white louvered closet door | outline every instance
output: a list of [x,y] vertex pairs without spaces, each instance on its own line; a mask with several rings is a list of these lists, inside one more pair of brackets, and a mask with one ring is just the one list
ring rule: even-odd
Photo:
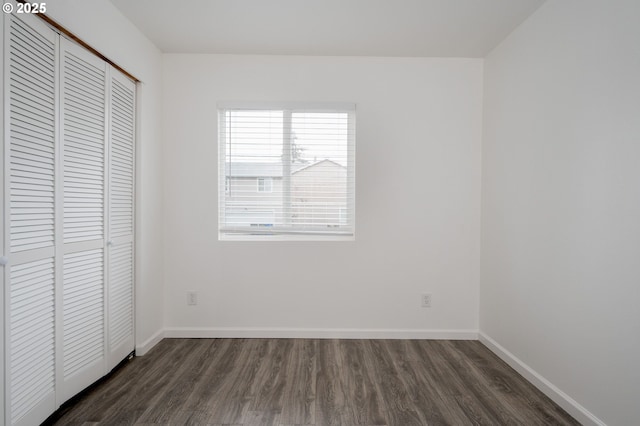
[[0,19],[3,34],[2,97],[4,118],[0,121],[3,145],[0,155],[1,210],[0,253],[2,323],[0,362],[4,385],[0,387],[0,425],[38,425],[63,403],[104,375],[134,350],[134,210],[135,84],[100,58],[60,35],[34,16],[5,14]]
[[100,378],[105,372],[105,242],[106,166],[106,100],[107,64],[75,43],[60,37],[60,65],[61,75],[60,98],[63,208],[62,206],[63,230],[59,248],[63,254],[61,263],[62,275],[62,288],[58,295],[61,308],[59,312],[58,371],[58,404],[62,403]]
[[109,144],[108,218],[108,304],[108,369],[114,367],[134,350],[134,202],[135,126],[135,83],[111,67],[110,87]]
[[55,257],[56,165],[56,125],[57,35],[39,20],[27,15],[21,20],[12,15],[4,14],[4,115],[3,176],[5,193],[4,200],[4,265],[5,411],[4,425],[32,425],[41,423],[55,408],[55,295],[56,261]]

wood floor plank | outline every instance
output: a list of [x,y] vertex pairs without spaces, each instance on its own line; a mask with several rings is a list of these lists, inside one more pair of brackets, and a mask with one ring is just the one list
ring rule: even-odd
[[201,377],[193,385],[193,391],[183,406],[184,411],[193,412],[202,411],[208,415],[207,406],[222,385],[232,373],[232,369],[235,361],[240,352],[244,350],[245,346],[243,341],[239,339],[212,339],[211,356],[205,365],[206,367]]
[[329,425],[339,425],[346,424],[345,401],[346,397],[342,387],[341,376],[342,366],[337,347],[339,341],[333,340],[321,340],[318,345],[318,366],[316,382],[316,424]]
[[256,424],[256,418],[262,418],[262,424],[266,424],[268,418],[269,426],[275,422],[275,417],[279,415],[282,411],[284,391],[287,376],[289,373],[287,363],[287,358],[293,346],[293,341],[289,339],[261,339],[260,342],[264,349],[255,356],[261,358],[255,377],[250,390],[250,395],[253,399],[248,408],[251,420],[244,420],[245,424]]
[[482,408],[484,412],[491,416],[492,420],[505,425],[515,425],[524,423],[525,419],[521,418],[520,414],[509,405],[504,403],[501,395],[492,391],[490,384],[483,375],[479,373],[477,369],[472,367],[463,353],[456,349],[450,341],[443,341],[442,346],[452,367],[456,370],[461,382],[465,384],[467,392],[465,396],[472,395]]
[[219,385],[204,406],[209,413],[207,423],[233,424],[242,424],[242,420],[252,400],[250,392],[253,381],[263,359],[254,357],[256,351],[260,350],[262,339],[238,339],[239,350],[235,355],[234,359],[228,360],[228,373],[224,375],[218,375]]
[[165,387],[166,390],[159,395],[140,417],[137,422],[156,424],[169,423],[177,413],[181,413],[193,389],[193,385],[206,369],[207,361],[211,356],[210,348],[212,344],[198,344],[190,348],[181,365],[177,366],[170,380]]
[[388,422],[382,412],[382,403],[381,396],[374,383],[376,370],[375,366],[366,364],[364,355],[365,350],[363,341],[353,340],[343,340],[339,342],[340,353],[343,355],[343,360],[344,370],[342,376],[345,389],[349,391],[347,408],[351,413],[350,418],[354,419],[354,424],[359,425],[384,425]]
[[448,388],[456,403],[459,409],[473,424],[488,425],[504,424],[496,412],[501,407],[494,407],[487,405],[487,396],[482,392],[471,382],[464,380],[469,378],[462,374],[461,366],[453,359],[446,341],[433,341],[429,348],[429,353],[425,355],[437,361],[437,368],[441,372],[447,383],[449,383]]
[[429,364],[425,362],[423,354],[416,345],[417,341],[399,341],[395,344],[388,347],[401,379],[420,410],[426,422],[430,425],[464,424],[466,419],[448,406],[451,402],[441,391],[442,387]]
[[314,425],[316,421],[316,391],[317,363],[318,340],[310,340],[294,339],[286,361],[287,372],[283,395],[281,412],[277,420],[279,424],[300,425]]
[[395,341],[371,340],[365,343],[364,359],[376,373],[375,376],[375,384],[378,391],[382,398],[384,410],[389,424],[410,426],[413,425],[426,425],[426,421],[402,382],[396,369],[390,352],[386,347]]
[[574,419],[478,341],[266,339],[164,339],[144,357],[134,358],[61,410],[48,421],[47,425],[80,426],[84,425],[107,426],[117,425],[310,426],[511,425],[579,425]]

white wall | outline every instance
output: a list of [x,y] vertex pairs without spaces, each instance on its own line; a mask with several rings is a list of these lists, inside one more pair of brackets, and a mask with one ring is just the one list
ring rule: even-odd
[[[640,424],[640,370],[637,365],[640,354],[640,75],[640,3],[636,0],[565,0],[548,2],[485,59],[482,217],[482,253],[480,331],[529,368],[571,412],[587,424],[601,421],[611,425]],[[571,397],[578,405],[570,407]]]
[[47,15],[137,78],[142,82],[138,95],[139,110],[138,171],[137,239],[136,256],[137,279],[136,298],[136,342],[139,354],[147,349],[146,343],[161,331],[163,324],[163,283],[162,266],[163,246],[163,215],[161,122],[160,117],[162,60],[160,51],[107,0],[82,1],[78,0],[49,0],[47,4]]
[[[445,336],[430,331],[453,331],[451,337],[473,337],[478,325],[480,168],[482,61],[473,59],[418,59],[196,55],[164,55],[164,70],[165,216],[165,301],[166,325],[170,336],[186,335],[387,336]],[[217,240],[217,101],[251,101],[336,101],[357,103],[357,213],[355,242],[221,242]],[[420,308],[420,292],[433,292],[433,308]],[[186,290],[198,291],[198,306],[186,306]],[[380,334],[371,330],[394,329]]]

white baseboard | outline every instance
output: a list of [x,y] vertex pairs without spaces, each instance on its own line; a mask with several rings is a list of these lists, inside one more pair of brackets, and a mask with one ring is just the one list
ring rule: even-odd
[[431,330],[409,329],[318,329],[296,328],[203,328],[173,327],[164,329],[164,336],[168,338],[303,338],[326,339],[427,339],[434,340],[438,339],[457,340],[478,340],[478,330]]
[[136,345],[136,356],[142,356],[144,355],[157,344],[165,337],[165,330],[163,329],[158,330],[158,331],[145,341],[141,343]]
[[507,350],[486,334],[480,331],[478,334],[480,342],[482,343],[536,387],[571,415],[583,425],[606,426],[606,424],[561,390],[514,355]]

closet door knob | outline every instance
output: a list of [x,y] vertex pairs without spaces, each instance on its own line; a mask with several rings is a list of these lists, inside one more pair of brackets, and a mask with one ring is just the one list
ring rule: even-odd
[[108,240],[106,244],[107,246],[111,246],[113,245],[113,241],[112,240]]
[[0,256],[0,266],[3,266],[7,265],[8,261],[9,261],[8,257],[4,256]]

